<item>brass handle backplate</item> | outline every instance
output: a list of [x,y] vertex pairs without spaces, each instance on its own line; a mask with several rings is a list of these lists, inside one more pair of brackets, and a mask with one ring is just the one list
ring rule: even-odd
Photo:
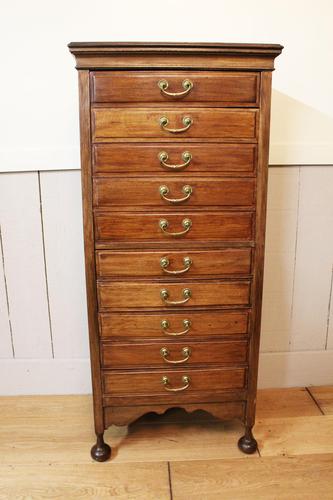
[[165,219],[161,219],[159,222],[159,226],[165,235],[169,236],[178,237],[186,234],[190,229],[192,225],[192,221],[188,218],[184,218],[182,222],[182,226],[184,227],[184,231],[176,232],[169,232],[166,230],[169,226],[169,222]]
[[191,355],[191,349],[188,347],[183,347],[181,351],[182,355],[184,356],[183,358],[178,360],[172,360],[167,358],[170,354],[169,348],[163,347],[160,349],[160,353],[164,361],[170,364],[180,364],[184,363],[188,361]]
[[166,391],[173,392],[177,392],[185,390],[190,386],[190,377],[186,375],[185,375],[183,376],[182,377],[182,381],[184,385],[182,387],[174,388],[170,387],[170,382],[167,376],[163,376],[162,378],[162,382]]
[[169,122],[168,117],[164,116],[159,119],[160,127],[161,125],[162,129],[168,132],[176,134],[177,133],[181,133],[186,131],[190,128],[193,123],[193,121],[191,117],[187,116],[183,117],[182,121],[184,126],[184,127],[176,129],[174,128],[168,128],[167,126]]
[[159,160],[162,166],[169,169],[175,170],[179,170],[187,167],[191,161],[192,160],[192,156],[190,152],[186,151],[182,153],[182,155],[183,163],[179,164],[169,164],[165,162],[168,160],[168,153],[164,151],[161,151],[158,155]]
[[169,92],[166,90],[169,86],[169,82],[165,79],[163,79],[158,82],[158,86],[163,94],[166,96],[170,97],[179,98],[186,96],[191,90],[194,86],[192,81],[188,79],[183,80],[182,85],[184,89],[184,91],[178,92]]
[[177,301],[173,301],[169,300],[169,291],[166,289],[162,289],[160,292],[161,299],[168,305],[181,305],[186,303],[190,300],[191,296],[191,290],[188,288],[183,288],[182,292],[184,299],[182,300]]
[[184,265],[184,269],[171,271],[173,270],[168,270],[167,268],[169,265],[169,259],[166,257],[162,257],[160,260],[160,265],[162,269],[165,273],[170,274],[176,275],[185,273],[190,269],[192,262],[191,258],[187,256],[183,258]]
[[184,335],[188,333],[191,327],[191,321],[187,319],[185,319],[183,320],[184,330],[179,332],[171,332],[167,331],[170,325],[168,320],[165,319],[161,321],[161,328],[166,335],[173,336],[180,336]]
[[189,185],[183,185],[182,192],[186,195],[180,198],[169,198],[166,196],[169,192],[169,188],[165,185],[163,185],[159,187],[159,191],[161,198],[170,203],[175,204],[181,203],[189,199],[193,191],[192,187]]

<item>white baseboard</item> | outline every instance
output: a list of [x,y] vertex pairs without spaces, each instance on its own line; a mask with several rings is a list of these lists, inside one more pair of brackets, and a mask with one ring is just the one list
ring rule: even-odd
[[[88,359],[1,359],[0,364],[0,395],[51,394],[85,394],[91,392],[90,364]],[[333,350],[329,351],[308,351],[273,353],[262,353],[260,357],[259,378],[259,388],[289,387],[319,385],[333,385]]]
[[333,350],[328,350],[324,351],[305,351],[272,353],[261,353],[260,357],[258,386],[261,388],[296,387],[316,385],[329,385],[333,384]]
[[0,395],[39,395],[50,394],[84,394],[91,393],[91,387],[90,364],[89,359],[2,359],[0,362]]

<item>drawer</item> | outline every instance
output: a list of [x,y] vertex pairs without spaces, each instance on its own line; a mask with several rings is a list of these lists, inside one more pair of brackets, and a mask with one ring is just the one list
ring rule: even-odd
[[[176,369],[171,371],[165,370],[143,371],[105,371],[103,377],[103,389],[104,394],[112,396],[130,395],[147,395],[160,394],[171,395],[167,389],[184,389],[176,393],[178,396],[190,393],[201,392],[206,393],[210,391],[216,392],[228,389],[241,389],[245,387],[246,368],[202,369],[189,369]],[[165,376],[169,380],[164,380]],[[189,378],[184,380],[184,376]]]
[[[199,102],[212,103],[217,102],[221,105],[246,105],[254,106],[258,104],[259,77],[257,73],[216,72],[170,71],[159,72],[153,71],[99,71],[91,73],[91,101],[98,103],[112,102],[145,103],[160,103]],[[175,96],[169,95],[167,93],[179,94]]]
[[95,213],[95,236],[98,241],[127,242],[170,242],[174,244],[184,241],[200,241],[204,243],[215,241],[225,241],[248,242],[253,238],[254,213],[250,212],[233,212],[201,212],[163,213],[99,212]]
[[198,177],[190,177],[187,173],[177,177],[154,177],[153,179],[141,177],[131,178],[111,177],[94,179],[94,206],[99,207],[106,207],[111,206],[124,208],[133,206],[142,207],[151,206],[164,207],[176,207],[180,205],[189,206],[231,206],[250,207],[254,205],[255,189],[255,181],[251,178],[235,179],[231,178],[225,179]]
[[242,275],[248,275],[251,271],[251,248],[226,248],[228,249],[216,250],[198,251],[194,250],[178,251],[115,251],[101,250],[96,252],[96,261],[97,275],[102,278],[113,277],[160,277],[164,278],[169,277],[181,276],[183,274],[187,276],[197,276]]
[[122,368],[155,367],[159,368],[168,367],[174,368],[176,364],[189,365],[198,365],[202,364],[207,365],[229,363],[235,364],[240,363],[245,363],[247,359],[247,341],[196,342],[188,339],[184,339],[180,342],[171,342],[167,340],[163,343],[128,343],[124,344],[116,343],[103,343],[101,347],[102,364],[104,368]]
[[[257,149],[255,144],[232,144],[210,143],[202,144],[181,142],[183,144],[159,144],[149,143],[141,144],[132,142],[124,144],[93,144],[93,166],[95,174],[133,172],[138,174],[151,173],[159,175],[171,174],[183,177],[195,173],[227,173],[249,175],[254,173]],[[190,156],[185,154],[189,152]]]
[[142,308],[146,307],[159,308],[164,307],[171,308],[178,307],[236,305],[248,306],[250,302],[250,281],[219,281],[206,283],[202,282],[190,282],[175,283],[165,282],[158,283],[150,282],[99,282],[97,285],[98,301],[101,308]]
[[[185,107],[176,109],[162,108],[158,109],[146,108],[98,108],[92,109],[93,141],[103,141],[108,138],[112,139],[127,138],[142,138],[174,140],[192,138],[207,138],[242,139],[255,140],[257,132],[257,110],[251,109],[191,108]],[[162,126],[160,121],[165,118],[169,122]],[[176,129],[177,133],[169,132]],[[189,123],[186,118],[191,119]]]
[[183,339],[202,338],[229,335],[247,335],[249,326],[249,310],[233,310],[202,312],[190,310],[186,310],[186,315],[182,312],[174,312],[169,310],[166,312],[155,312],[145,313],[139,312],[123,313],[117,312],[99,313],[100,334],[102,338],[113,340],[114,339],[129,339],[134,338],[139,339],[160,338],[177,341],[180,337]]

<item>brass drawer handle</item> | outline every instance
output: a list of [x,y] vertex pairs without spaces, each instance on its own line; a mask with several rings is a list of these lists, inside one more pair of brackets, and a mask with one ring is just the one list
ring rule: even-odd
[[189,185],[184,185],[182,189],[182,190],[185,195],[184,197],[180,198],[169,198],[166,196],[169,192],[169,188],[165,185],[163,185],[159,187],[159,191],[161,198],[168,202],[175,204],[181,203],[189,199],[193,191],[191,186]]
[[179,164],[175,164],[173,165],[165,163],[168,159],[168,153],[164,151],[161,151],[158,155],[159,160],[161,164],[162,165],[166,168],[175,170],[179,170],[187,167],[191,161],[192,160],[192,156],[190,152],[186,151],[182,153],[182,158],[184,162],[185,163]]
[[191,291],[189,288],[185,288],[181,291],[184,297],[184,299],[179,301],[172,301],[168,299],[169,295],[169,291],[166,289],[162,289],[160,292],[161,299],[167,304],[170,305],[179,305],[187,303],[190,300],[191,296]]
[[181,133],[186,131],[190,128],[193,123],[193,122],[192,118],[187,116],[183,117],[182,121],[184,125],[184,127],[179,129],[167,128],[167,126],[169,122],[168,117],[164,116],[159,119],[160,126],[162,127],[163,131],[164,130],[171,133]]
[[185,319],[183,320],[183,324],[185,328],[183,331],[179,332],[171,332],[167,331],[170,325],[168,321],[169,320],[162,320],[161,323],[161,327],[163,331],[166,335],[173,336],[180,336],[184,335],[188,333],[191,327],[191,321],[187,319]]
[[182,85],[184,89],[184,91],[178,92],[167,92],[166,89],[168,88],[169,84],[167,80],[163,79],[158,82],[158,86],[163,94],[169,97],[173,97],[177,98],[186,96],[191,90],[194,86],[192,81],[188,79],[183,80]]
[[188,347],[183,347],[181,351],[181,353],[185,357],[179,360],[173,360],[167,359],[170,354],[170,352],[166,347],[162,347],[160,351],[160,353],[165,362],[169,363],[170,364],[180,364],[184,363],[188,361],[191,355],[191,349]]
[[166,391],[173,392],[179,392],[187,389],[190,385],[190,377],[185,375],[183,376],[182,377],[182,381],[184,385],[183,387],[174,388],[170,387],[169,388],[170,382],[167,376],[163,376],[162,378],[162,382]]
[[176,232],[169,232],[165,230],[169,227],[169,222],[165,219],[161,219],[159,222],[159,226],[163,233],[167,235],[168,236],[178,237],[186,234],[190,229],[192,225],[192,221],[190,219],[186,218],[182,220],[182,226],[184,227],[184,231]]
[[187,272],[190,268],[192,263],[192,261],[190,257],[184,257],[183,259],[184,265],[184,269],[172,271],[173,270],[168,270],[167,268],[169,265],[169,259],[166,257],[164,257],[160,259],[160,265],[163,271],[168,274],[178,275],[179,274],[183,274]]

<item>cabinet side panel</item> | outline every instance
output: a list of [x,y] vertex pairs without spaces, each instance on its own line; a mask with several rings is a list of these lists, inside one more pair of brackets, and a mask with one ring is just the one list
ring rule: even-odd
[[256,398],[258,366],[261,320],[262,298],[264,262],[265,234],[267,193],[268,161],[271,90],[271,84],[272,72],[262,72],[261,79],[260,111],[259,120],[259,140],[257,174],[257,197],[256,226],[253,285],[252,296],[252,302],[254,306],[252,314],[252,324],[249,351],[248,394],[245,419],[245,424],[249,426],[253,425],[255,420]]
[[84,233],[85,257],[86,279],[88,318],[91,366],[92,376],[95,429],[96,433],[102,433],[104,430],[104,424],[102,402],[102,392],[100,370],[99,337],[98,328],[96,286],[96,278],[94,254],[94,230],[92,208],[92,187],[91,164],[91,138],[90,115],[90,100],[89,71],[79,70],[80,121],[81,170],[82,182],[83,215]]

